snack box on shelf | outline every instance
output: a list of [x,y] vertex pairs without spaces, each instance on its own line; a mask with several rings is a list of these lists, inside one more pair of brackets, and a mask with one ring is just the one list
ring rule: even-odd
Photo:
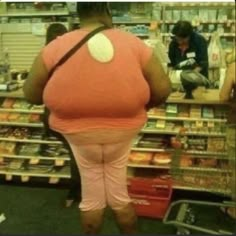
[[0,154],[14,154],[16,147],[16,143],[8,142],[0,142]]
[[167,165],[171,163],[172,158],[172,154],[170,153],[158,153],[154,154],[154,155],[152,159],[152,164],[157,165]]
[[214,152],[212,151],[217,152],[217,151],[220,152],[224,152],[226,148],[225,145],[225,140],[224,138],[210,137],[208,139],[207,146],[207,150],[211,152]]
[[180,166],[178,167],[192,167],[193,165],[193,163],[194,161],[192,157],[188,155],[181,155],[180,160],[180,164],[179,162]]
[[198,167],[209,168],[216,168],[218,164],[218,163],[217,159],[211,158],[200,158],[202,159],[197,159],[197,163]]
[[3,107],[1,108],[7,108],[5,109],[9,108],[12,108],[15,102],[15,99],[11,98],[6,98],[3,102],[1,106]]
[[153,153],[139,152],[131,152],[131,154],[129,156],[129,161],[132,163],[138,164],[149,165],[151,163],[153,155]]

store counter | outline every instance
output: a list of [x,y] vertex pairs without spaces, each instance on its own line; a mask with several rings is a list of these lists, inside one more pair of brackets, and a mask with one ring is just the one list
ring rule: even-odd
[[220,101],[219,96],[219,90],[217,89],[213,89],[197,88],[193,93],[194,99],[184,99],[185,93],[177,92],[172,93],[169,97],[167,101],[169,103],[178,103],[197,104],[227,104],[227,102],[224,102]]

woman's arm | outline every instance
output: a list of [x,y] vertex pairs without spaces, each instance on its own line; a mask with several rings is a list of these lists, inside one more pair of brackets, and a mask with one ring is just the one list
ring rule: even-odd
[[231,63],[233,64],[230,64],[227,71],[225,80],[220,92],[220,100],[223,101],[228,101],[230,98],[232,92],[233,86],[235,82],[235,63]]
[[150,102],[151,106],[157,106],[164,102],[165,102],[171,91],[171,83],[169,78],[165,72],[160,62],[153,53],[151,58],[147,64],[144,69],[144,75],[149,85],[151,93],[151,97]]
[[43,104],[43,92],[46,85],[48,81],[48,71],[43,61],[42,56],[40,53],[36,58],[32,66],[26,81],[23,88],[24,94],[27,101],[33,104],[35,104],[39,105]]

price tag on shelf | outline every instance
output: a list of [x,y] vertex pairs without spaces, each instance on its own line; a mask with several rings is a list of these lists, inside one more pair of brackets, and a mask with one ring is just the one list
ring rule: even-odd
[[29,164],[36,165],[38,164],[40,160],[38,159],[40,158],[32,158],[31,160],[30,158]]
[[215,125],[216,124],[212,121],[208,121],[207,125],[209,128],[213,128]]
[[55,162],[55,166],[64,166],[65,162],[65,160],[60,159],[56,159]]
[[202,128],[203,126],[203,121],[196,121],[196,127],[198,128]]
[[7,181],[11,181],[13,177],[12,176],[11,174],[6,174],[5,178],[6,180]]
[[30,178],[29,176],[21,176],[21,181],[24,182],[28,182]]
[[51,184],[57,184],[58,183],[60,179],[56,177],[50,177],[49,182]]

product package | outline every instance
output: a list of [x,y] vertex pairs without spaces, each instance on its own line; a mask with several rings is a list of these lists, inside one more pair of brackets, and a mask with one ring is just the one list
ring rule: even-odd
[[153,153],[148,153],[136,152],[132,152],[129,157],[129,161],[132,163],[138,164],[149,165],[151,162],[153,155]]
[[216,138],[210,137],[208,138],[207,151],[212,152],[224,152],[225,150],[225,143],[224,138]]
[[16,143],[6,142],[1,142],[0,145],[0,153],[3,154],[14,154],[16,146]]
[[9,118],[10,113],[0,113],[0,120],[1,122],[5,122],[8,121],[8,116]]
[[178,115],[178,108],[177,104],[168,104],[166,108],[166,115],[169,117],[177,117]]
[[2,108],[7,108],[5,109],[12,108],[14,103],[15,103],[16,100],[11,98],[6,98],[3,103],[2,106]]
[[193,158],[192,160],[191,156],[186,155],[182,155],[180,161],[180,167],[189,167],[193,166]]
[[152,164],[157,165],[167,165],[171,163],[171,154],[169,153],[157,153],[153,156],[152,163]]
[[211,39],[208,49],[209,67],[210,68],[216,68],[220,67],[221,63],[221,47],[218,33],[213,33]]
[[20,146],[18,150],[19,155],[28,155],[26,156],[38,155],[40,151],[40,144],[28,144],[24,145],[24,144]]

